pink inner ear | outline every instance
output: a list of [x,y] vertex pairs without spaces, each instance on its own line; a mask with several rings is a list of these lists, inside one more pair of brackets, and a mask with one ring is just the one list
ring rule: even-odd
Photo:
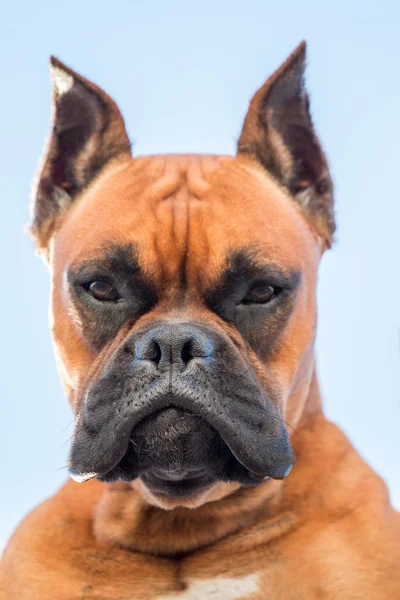
[[60,156],[55,157],[52,167],[51,177],[52,179],[52,183],[57,186],[67,191],[71,187],[66,180],[64,169],[64,162],[62,156],[58,155]]
[[296,182],[296,191],[301,191],[309,187],[310,186],[312,182],[309,180],[298,180],[300,181]]

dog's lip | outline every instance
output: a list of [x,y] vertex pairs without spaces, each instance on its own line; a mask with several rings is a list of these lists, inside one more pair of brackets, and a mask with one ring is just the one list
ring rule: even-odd
[[83,483],[98,476],[99,474],[94,472],[86,473],[74,473],[74,472],[70,470],[69,474],[72,480],[78,483]]
[[[294,459],[288,435],[282,423],[278,425],[280,431],[276,431],[278,421],[274,417],[274,408],[268,405],[250,407],[258,409],[254,415],[245,404],[232,404],[229,414],[211,411],[199,399],[196,404],[187,394],[175,394],[173,405],[184,410],[190,410],[202,418],[214,428],[236,459],[249,473],[253,480],[259,481],[268,477],[279,479],[286,477]],[[116,421],[118,415],[113,415],[108,426],[108,431],[114,424],[118,431],[115,447],[109,449],[109,452],[99,451],[109,445],[106,428],[100,426],[95,436],[89,428],[82,427],[83,419],[79,421],[80,428],[75,436],[75,441],[71,448],[69,463],[69,473],[75,481],[82,482],[94,477],[100,478],[113,470],[126,453],[131,441],[132,432],[139,423],[155,412],[171,405],[169,396],[168,401],[162,396],[157,404],[138,412],[135,419],[126,419],[120,426]],[[234,424],[240,421],[243,430],[240,434]],[[274,424],[274,428],[270,429],[270,423]],[[91,460],[94,455],[97,461]],[[79,444],[75,443],[80,437]],[[265,425],[260,428],[259,423]]]
[[189,498],[200,491],[210,487],[215,481],[213,477],[204,469],[204,472],[195,477],[188,477],[181,479],[170,479],[160,478],[148,471],[139,477],[152,494],[176,498]]
[[183,469],[172,469],[170,470],[157,468],[153,468],[146,471],[146,476],[154,480],[174,482],[184,481],[198,479],[204,476],[207,472],[207,468]]

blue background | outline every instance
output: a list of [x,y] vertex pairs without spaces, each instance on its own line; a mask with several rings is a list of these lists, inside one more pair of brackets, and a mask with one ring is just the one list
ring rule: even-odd
[[399,324],[399,277],[400,41],[400,4],[394,2],[248,1],[90,1],[55,2],[9,2],[2,7],[0,32],[1,89],[0,97],[1,285],[1,409],[0,442],[1,478],[0,543],[4,542],[23,515],[55,490],[66,478],[65,459],[72,430],[72,416],[57,378],[47,323],[49,284],[47,270],[33,252],[33,244],[22,228],[29,219],[28,203],[30,188],[50,126],[50,86],[47,59],[51,53],[105,88],[119,103],[137,154],[190,151],[232,154],[251,95],[304,37],[309,42],[308,81],[314,118],[329,157],[336,186],[338,230],[336,247],[324,257],[319,287],[319,321],[318,352],[320,377],[327,415],[342,426],[364,457],[388,482],[393,502],[400,508],[399,430],[400,426]]

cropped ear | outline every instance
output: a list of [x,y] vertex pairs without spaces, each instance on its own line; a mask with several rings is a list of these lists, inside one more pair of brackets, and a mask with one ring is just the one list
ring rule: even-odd
[[53,81],[53,121],[52,130],[34,192],[32,232],[39,251],[45,250],[56,225],[75,198],[96,176],[109,161],[123,154],[130,154],[130,144],[122,117],[116,104],[105,92],[52,57],[51,62],[51,70]]
[[333,202],[333,188],[326,158],[313,126],[309,109],[309,98],[304,86],[304,78],[306,51],[306,45],[304,41],[256,93],[250,103],[238,144],[238,153],[247,155],[258,161],[283,185],[302,207],[306,215],[319,236],[323,238],[327,247],[331,245],[335,228]]

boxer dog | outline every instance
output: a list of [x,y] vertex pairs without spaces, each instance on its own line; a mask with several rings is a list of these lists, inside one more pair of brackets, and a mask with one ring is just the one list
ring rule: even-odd
[[34,510],[15,532],[3,556],[2,599],[175,600],[289,600],[332,599],[392,600],[400,598],[400,519],[390,505],[386,485],[363,461],[340,430],[323,417],[314,358],[317,271],[320,257],[331,245],[335,227],[330,173],[310,116],[308,97],[304,87],[305,44],[301,44],[253,97],[241,132],[236,157],[187,155],[132,158],[124,122],[116,105],[103,91],[53,58],[54,124],[34,196],[32,233],[52,275],[51,324],[60,375],[76,419],[67,468],[72,479],[53,497]]

